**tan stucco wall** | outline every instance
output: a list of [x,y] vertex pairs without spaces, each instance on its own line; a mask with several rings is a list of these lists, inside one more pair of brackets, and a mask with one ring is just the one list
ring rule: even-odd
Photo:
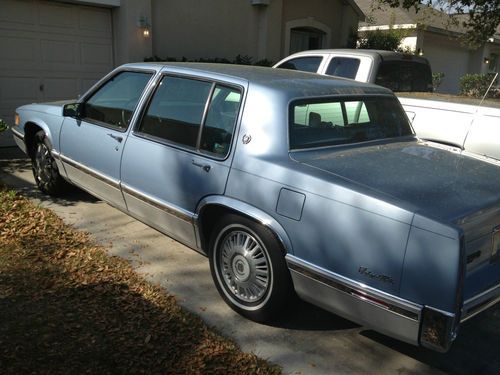
[[433,73],[444,72],[445,76],[438,90],[439,92],[450,93],[459,93],[459,79],[464,75],[471,72],[480,73],[477,71],[472,71],[470,64],[470,60],[472,52],[466,47],[460,45],[458,41],[449,38],[448,36],[435,34],[430,32],[423,32],[423,49],[424,55],[430,62]]
[[175,1],[153,0],[152,5],[153,33],[153,53],[161,57],[210,58],[218,57],[232,59],[239,54],[255,57],[257,53],[259,14],[260,7],[251,6],[249,1],[235,0],[222,0],[212,1],[190,0]]
[[163,58],[169,57],[194,59],[201,58],[226,58],[232,60],[238,54],[251,56],[254,62],[264,58],[274,61],[278,60],[288,53],[290,22],[296,27],[321,25],[329,30],[328,42],[325,48],[344,47],[351,32],[357,29],[358,17],[353,8],[340,0],[271,0],[267,6],[252,6],[250,0],[215,0],[211,1],[193,0],[172,1],[160,0],[151,0],[152,5],[153,43],[153,54]]
[[[298,0],[285,0],[283,8],[283,35],[286,35],[288,31],[286,25],[298,20],[302,20],[303,26],[315,27],[314,24],[318,23],[323,25],[330,29],[330,34],[327,38],[327,42],[324,48],[334,48],[345,47],[350,33],[357,31],[358,21],[358,16],[351,7],[341,1],[323,0],[310,0],[306,1]],[[283,38],[281,47],[284,54],[288,54],[287,38]],[[296,27],[298,26],[295,22],[292,26]]]
[[151,25],[151,0],[121,0],[121,6],[113,9],[113,25],[114,55],[115,65],[119,65],[130,62],[142,62],[144,58],[152,55],[152,34],[149,38],[145,38],[142,33],[142,29],[139,26],[139,21],[142,17]]

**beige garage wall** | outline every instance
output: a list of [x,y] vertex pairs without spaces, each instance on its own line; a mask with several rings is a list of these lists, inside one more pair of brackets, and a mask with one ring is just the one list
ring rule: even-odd
[[458,44],[456,40],[453,40],[446,36],[425,32],[423,36],[423,49],[424,55],[429,61],[433,73],[442,72],[447,72],[439,88],[439,92],[455,94],[459,92],[459,78],[470,72],[469,64],[471,53],[469,49]]
[[205,1],[194,0],[172,1],[152,0],[153,35],[153,53],[161,57],[174,57],[179,58],[183,56],[190,59],[199,58],[213,58],[218,57],[232,59],[238,54],[248,54],[255,55],[258,36],[254,31],[254,26],[258,20],[257,7],[252,7],[249,1],[231,0]]

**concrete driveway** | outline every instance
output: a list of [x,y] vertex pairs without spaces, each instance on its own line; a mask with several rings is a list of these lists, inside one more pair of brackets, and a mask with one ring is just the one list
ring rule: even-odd
[[212,283],[208,262],[206,258],[104,203],[81,191],[75,191],[63,199],[55,199],[42,195],[35,189],[28,159],[7,159],[5,149],[0,154],[0,181],[54,211],[68,223],[81,230],[90,232],[96,240],[109,248],[109,253],[128,259],[140,273],[150,280],[161,285],[176,296],[181,305],[202,317],[206,323],[236,341],[244,351],[253,352],[282,366],[286,374],[363,374],[370,373],[393,374],[437,374],[441,373],[466,374],[500,374],[500,305],[463,325],[459,337],[449,353],[441,354],[408,345],[389,338],[305,303],[298,303],[290,309],[279,324],[270,326],[254,323],[239,316],[224,304]]

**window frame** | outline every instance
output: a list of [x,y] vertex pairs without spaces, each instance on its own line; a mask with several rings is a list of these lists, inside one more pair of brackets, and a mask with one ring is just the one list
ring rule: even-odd
[[[158,76],[154,86],[149,92],[141,108],[131,133],[136,137],[179,150],[218,161],[224,161],[230,157],[238,128],[243,111],[243,105],[245,98],[245,88],[241,85],[220,80],[174,72],[161,72]],[[139,131],[139,128],[145,116],[153,98],[160,86],[160,83],[167,77],[186,79],[210,83],[211,87],[205,104],[201,122],[198,130],[196,146],[192,147],[171,141]],[[240,94],[241,98],[238,109],[238,113],[233,126],[233,133],[228,151],[223,157],[218,157],[200,149],[201,138],[212,99],[217,85],[237,90]]]
[[389,137],[342,144],[324,145],[312,147],[291,148],[291,128],[292,120],[295,116],[294,109],[297,104],[307,101],[307,104],[322,103],[329,101],[343,102],[348,101],[365,101],[362,99],[383,98],[387,98],[394,99],[400,105],[402,113],[405,113],[397,97],[387,94],[365,94],[361,95],[349,95],[331,96],[309,97],[299,97],[289,101],[287,113],[288,112],[286,129],[287,135],[287,145],[289,153],[295,152],[316,150],[335,147],[336,148],[342,148],[351,147],[362,144],[376,144],[382,142],[392,141],[406,139],[415,139],[415,132],[407,116],[402,117],[407,119],[409,130],[410,128],[412,134],[395,137]]
[[[313,54],[309,55],[305,55],[295,56],[291,57],[286,60],[281,62],[280,65],[275,67],[276,68],[294,71],[301,72],[315,73],[320,74],[323,69],[326,59],[327,58],[323,55],[319,54]],[[284,67],[282,66],[291,62],[292,61],[302,59],[309,59],[311,58],[319,58],[320,60],[317,68],[315,71],[311,71],[298,69],[292,69]]]
[[126,128],[124,128],[90,118],[84,117],[78,119],[86,123],[119,132],[120,133],[127,133],[131,127],[133,117],[137,111],[142,98],[148,90],[148,87],[154,79],[156,77],[157,71],[153,69],[146,69],[125,67],[125,68],[113,71],[94,86],[82,96],[78,102],[79,106],[84,106],[86,102],[90,99],[102,88],[109,82],[120,74],[129,72],[132,73],[143,73],[150,74],[150,77],[139,97],[139,98],[132,112],[132,116],[130,118],[130,122],[128,123]]

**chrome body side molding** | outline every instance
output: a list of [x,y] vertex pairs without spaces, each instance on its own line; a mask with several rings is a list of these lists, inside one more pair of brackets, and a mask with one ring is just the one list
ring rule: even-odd
[[291,255],[287,255],[286,260],[291,273],[296,292],[301,298],[348,319],[386,333],[403,341],[413,344],[418,346],[421,315],[423,306],[402,299],[377,290],[329,271],[320,268]]
[[59,153],[56,157],[53,150],[52,154],[55,158],[59,158],[62,162],[71,167],[85,173],[98,180],[105,183],[110,186],[116,189],[120,189],[120,183],[116,180],[102,174],[90,168],[86,167],[86,166],[71,159]]
[[465,301],[462,308],[461,319],[461,323],[471,318],[492,306],[499,302],[500,302],[500,284],[497,284],[489,289]]
[[23,134],[16,129],[14,128],[12,128],[10,129],[13,135],[14,140],[17,146],[25,153],[27,153],[27,149],[24,140],[25,139],[24,134]]
[[123,194],[129,213],[141,221],[175,239],[191,248],[203,253],[198,247],[197,239],[194,226],[194,214],[173,205],[168,204],[153,197],[137,190],[121,182],[121,187]]

